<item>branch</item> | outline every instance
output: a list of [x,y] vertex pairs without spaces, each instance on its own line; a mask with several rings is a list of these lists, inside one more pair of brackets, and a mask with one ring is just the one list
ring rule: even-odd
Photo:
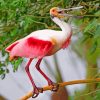
[[[90,83],[95,83],[100,82],[100,78],[95,78],[97,79],[93,79],[79,80],[70,81],[68,82],[58,83],[59,85],[59,87],[63,87],[69,85],[77,84]],[[20,100],[26,100],[30,98],[31,97],[32,97],[33,92],[32,91],[28,93],[24,96],[19,99]],[[43,91],[52,90],[53,86],[45,86],[44,88],[43,86]]]

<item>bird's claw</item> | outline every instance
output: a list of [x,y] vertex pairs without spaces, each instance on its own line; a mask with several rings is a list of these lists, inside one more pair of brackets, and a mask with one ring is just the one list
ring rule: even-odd
[[43,93],[43,88],[39,88],[38,86],[39,93]]
[[48,84],[49,86],[53,86],[52,87],[51,91],[56,92],[57,92],[59,88],[59,84],[55,83],[50,80],[49,79]]
[[39,94],[40,93],[33,93],[32,98],[36,98]]
[[43,88],[39,88],[35,87],[33,93],[32,98],[36,98],[39,94],[39,93],[43,93]]
[[52,90],[50,91],[57,92],[59,88],[59,84],[55,83],[53,83],[52,86]]

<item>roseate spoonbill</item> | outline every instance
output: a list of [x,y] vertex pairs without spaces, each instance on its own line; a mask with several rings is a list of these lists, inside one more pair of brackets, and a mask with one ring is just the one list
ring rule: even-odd
[[66,10],[70,10],[82,8],[83,7],[77,7],[73,8],[63,9],[56,7],[54,7],[50,9],[50,14],[51,18],[61,29],[61,31],[52,30],[48,29],[40,30],[33,32],[29,35],[13,43],[9,46],[6,49],[7,52],[9,52],[10,58],[10,60],[12,60],[17,57],[24,57],[29,58],[29,60],[25,68],[26,71],[31,82],[34,89],[33,92],[33,96],[34,98],[38,96],[39,93],[41,88],[38,88],[35,84],[30,73],[29,68],[30,65],[33,59],[36,58],[38,59],[38,63],[37,61],[35,68],[36,66],[36,68],[43,76],[47,81],[48,83],[48,85],[53,85],[54,89],[53,87],[52,91],[56,91],[58,89],[58,85],[54,84],[48,77],[48,75],[47,77],[40,68],[40,64],[43,58],[43,57],[52,55],[54,54],[59,50],[63,48],[66,48],[69,44],[71,39],[72,33],[72,29],[70,25],[62,20],[65,16],[72,17],[78,17],[76,16],[67,14],[66,15],[64,11]]

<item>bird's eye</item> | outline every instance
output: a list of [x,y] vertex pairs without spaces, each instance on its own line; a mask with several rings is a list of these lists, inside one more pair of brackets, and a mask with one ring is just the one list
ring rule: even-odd
[[52,12],[55,12],[55,10],[52,10]]

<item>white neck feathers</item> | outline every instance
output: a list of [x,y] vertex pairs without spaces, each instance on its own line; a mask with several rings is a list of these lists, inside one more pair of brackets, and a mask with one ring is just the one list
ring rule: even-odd
[[67,23],[66,23],[58,18],[56,17],[55,16],[52,20],[62,29],[63,33],[68,35],[68,33],[69,35],[72,29],[71,26]]

